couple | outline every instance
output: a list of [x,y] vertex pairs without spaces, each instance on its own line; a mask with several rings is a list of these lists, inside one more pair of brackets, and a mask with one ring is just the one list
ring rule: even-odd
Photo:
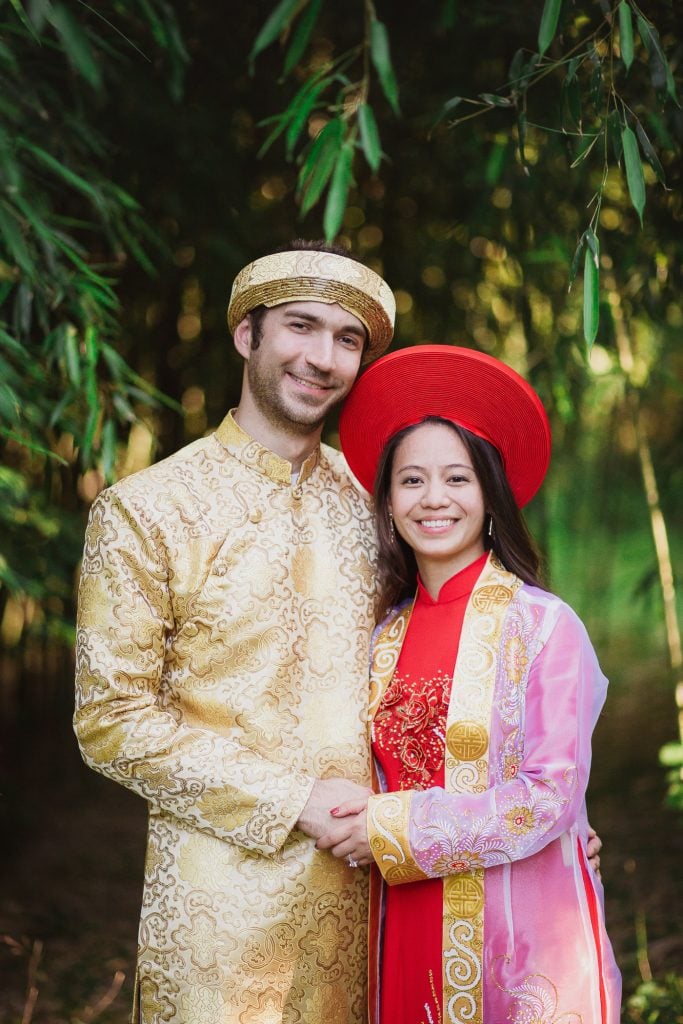
[[[549,428],[539,400],[521,378],[496,360],[464,349],[424,346],[386,356],[364,373],[345,404],[339,434],[351,471],[369,491],[377,477],[378,545],[370,506],[338,452],[318,442],[326,414],[350,392],[360,366],[379,357],[392,339],[394,304],[386,282],[346,254],[314,243],[300,243],[246,266],[234,283],[228,316],[237,350],[245,361],[241,402],[212,435],[102,493],[91,509],[79,593],[76,730],[86,762],[145,797],[150,808],[134,1021],[175,1024],[359,1024],[367,1018],[366,969],[370,956],[370,1019],[386,1024],[450,1021],[616,1024],[619,1010],[618,977],[602,921],[599,881],[587,869],[585,799],[591,732],[606,686],[581,623],[559,600],[536,586],[537,560],[518,511],[540,486],[549,457]],[[371,708],[375,781],[371,796],[367,732],[367,655],[377,602],[384,614],[372,643]],[[367,869],[375,862],[368,950]]]

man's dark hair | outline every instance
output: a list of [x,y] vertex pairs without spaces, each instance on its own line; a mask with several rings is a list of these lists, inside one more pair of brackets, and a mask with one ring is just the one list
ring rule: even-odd
[[[323,240],[310,240],[298,238],[274,250],[272,254],[296,251],[310,251],[326,253],[345,257],[360,262],[359,258],[347,248],[339,244],[329,243]],[[268,308],[262,304],[248,312],[251,325],[252,349],[257,349],[261,342],[263,330],[263,320]]]

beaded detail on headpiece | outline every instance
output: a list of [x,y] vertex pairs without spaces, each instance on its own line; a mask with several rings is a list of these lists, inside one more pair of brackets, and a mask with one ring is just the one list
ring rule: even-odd
[[356,260],[335,254],[310,250],[299,250],[268,255],[249,264],[241,270],[234,281],[228,310],[228,324],[232,333],[248,312],[262,304],[270,307],[293,301],[318,301],[328,303],[337,303],[360,320],[368,331],[368,345],[363,356],[363,362],[368,363],[383,353],[392,340],[395,315],[395,301],[391,289],[379,275]]

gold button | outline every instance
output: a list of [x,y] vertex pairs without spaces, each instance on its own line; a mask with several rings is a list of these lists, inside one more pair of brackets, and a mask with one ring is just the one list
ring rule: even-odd
[[263,515],[262,509],[255,508],[250,511],[248,517],[250,521],[255,524],[261,522]]
[[299,486],[295,486],[292,491],[293,497],[297,500],[301,499],[303,495],[302,488]]

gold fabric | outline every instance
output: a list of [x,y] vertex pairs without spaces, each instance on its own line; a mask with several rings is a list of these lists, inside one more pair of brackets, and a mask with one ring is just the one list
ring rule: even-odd
[[316,301],[328,303],[337,303],[360,320],[368,332],[368,345],[363,355],[363,363],[367,363],[382,355],[392,340],[395,317],[395,300],[391,289],[379,275],[356,260],[335,254],[308,250],[279,253],[262,257],[243,268],[234,280],[228,310],[228,324],[232,333],[248,312],[260,305],[270,307],[293,301]]
[[139,946],[137,1022],[160,1024],[358,1024],[366,1018],[367,873],[314,849],[313,841],[294,828],[315,778],[341,774],[368,785],[370,776],[366,730],[367,656],[374,592],[374,540],[369,506],[350,480],[342,456],[325,445],[303,465],[297,484],[291,485],[291,465],[246,436],[229,414],[216,433],[103,492],[91,508],[80,584],[75,727],[86,763],[142,795],[149,802],[149,829]]

